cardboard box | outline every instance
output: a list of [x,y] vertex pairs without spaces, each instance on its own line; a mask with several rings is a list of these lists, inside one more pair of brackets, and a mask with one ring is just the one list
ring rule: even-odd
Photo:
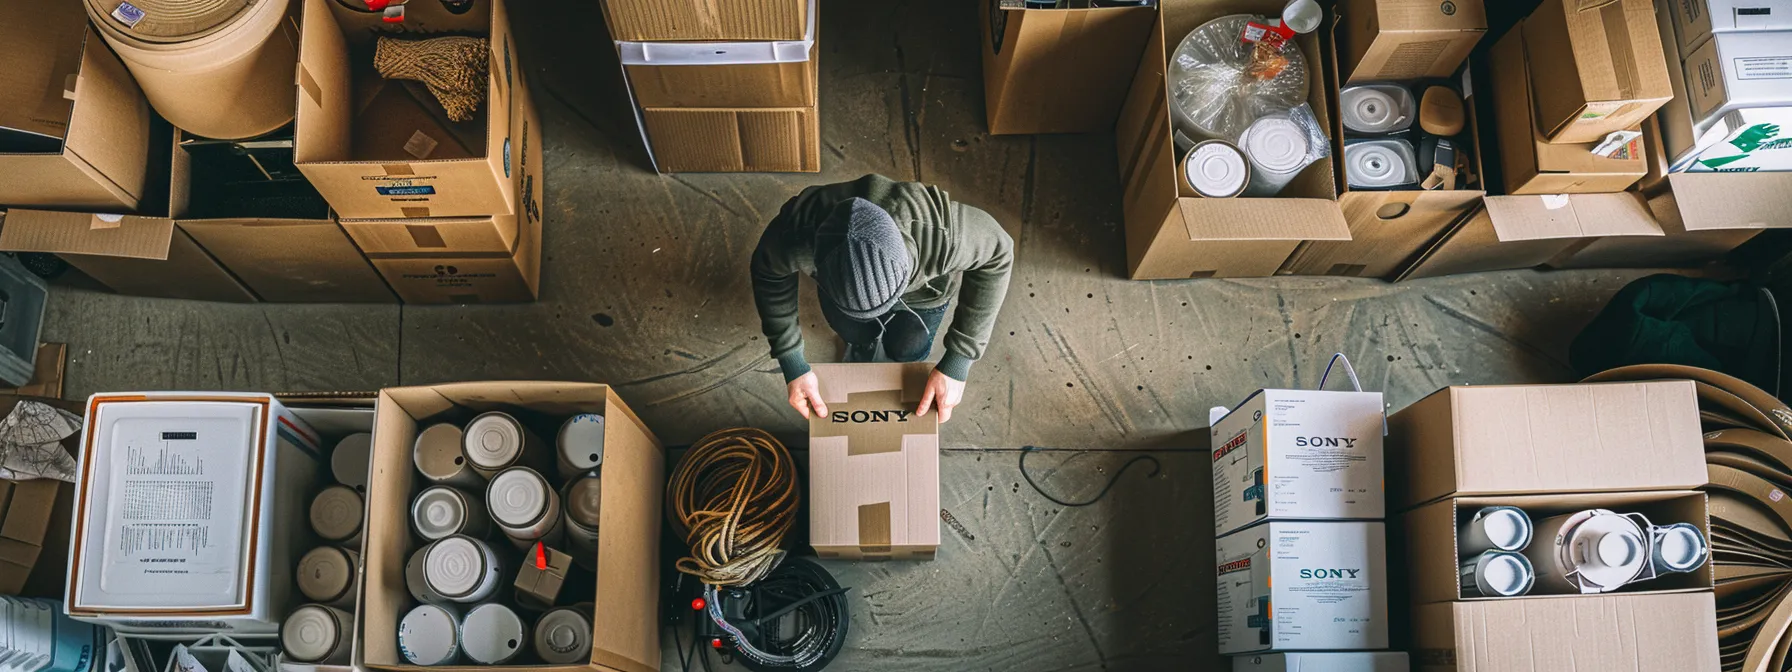
[[[1309,241],[1301,244],[1280,270],[1281,274],[1392,278],[1414,261],[1417,255],[1447,231],[1479,210],[1486,192],[1478,182],[1474,188],[1396,191],[1350,191],[1344,161],[1338,161],[1336,184],[1339,194],[1339,203],[1350,231],[1349,241]],[[1461,150],[1470,152],[1473,175],[1485,180],[1474,86],[1467,67],[1463,69],[1455,83],[1465,95],[1466,125],[1460,138],[1469,145]],[[1328,41],[1327,76],[1328,100],[1335,104],[1339,94],[1339,46],[1335,40]],[[1330,128],[1333,156],[1342,156],[1344,135],[1342,122],[1334,116]],[[1478,9],[1480,3],[1468,3]]]
[[322,464],[317,432],[266,393],[100,393],[89,398],[80,451],[81,474],[77,488],[65,610],[70,617],[127,632],[163,635],[201,635],[215,632],[273,634],[295,603],[292,567],[301,551],[289,529],[304,520]]
[[1317,653],[1307,652],[1233,657],[1233,672],[1410,672],[1410,663],[1406,652],[1337,652]]
[[85,274],[122,295],[247,303],[256,301],[255,296],[167,216],[118,215],[13,209],[5,216],[5,226],[0,228],[0,248],[9,251],[54,253]]
[[[49,479],[26,481],[0,481],[0,595],[9,595],[61,599],[66,588],[66,570],[75,492],[73,484]],[[6,417],[21,400],[42,403],[78,415],[82,412],[81,403],[24,395],[0,395],[0,417]],[[72,456],[77,454],[80,438],[78,433],[63,440],[62,445]]]
[[[1688,92],[1684,60],[1679,51],[1667,56],[1670,87],[1673,98],[1662,106],[1654,117],[1659,124],[1660,150],[1666,155],[1668,164],[1678,163],[1692,153],[1702,136],[1704,129],[1699,128],[1692,115],[1692,103]],[[1704,0],[1656,0],[1657,27],[1664,44],[1673,44],[1677,39],[1673,16],[1680,12],[1683,4],[1701,5]],[[1645,189],[1652,185],[1645,183]]]
[[[664,446],[609,386],[587,383],[549,382],[473,382],[382,389],[377,402],[368,508],[367,541],[363,552],[362,605],[357,624],[354,659],[357,667],[418,672],[426,668],[407,664],[399,652],[396,632],[399,621],[414,603],[405,584],[404,563],[422,545],[410,532],[410,495],[420,487],[411,449],[420,428],[436,421],[465,420],[483,411],[525,411],[559,417],[595,412],[604,416],[603,506],[601,513],[595,596],[593,650],[589,664],[518,666],[529,669],[563,672],[610,670],[625,672],[657,672],[660,667],[660,537],[666,464]],[[431,669],[472,670],[463,666]]]
[[1673,96],[1666,71],[1667,61],[1655,20],[1653,0],[1616,0],[1589,4],[1574,0],[1547,0],[1521,25],[1528,59],[1532,64],[1550,64],[1532,69],[1530,76],[1538,129],[1551,143],[1593,143],[1616,131],[1635,128]]
[[612,39],[620,41],[717,41],[801,39],[810,20],[811,4],[805,0],[731,0],[727,3],[701,0],[604,0],[603,9]]
[[1685,70],[1692,117],[1701,128],[1711,123],[1712,119],[1734,110],[1752,107],[1777,107],[1792,106],[1792,30],[1772,32],[1736,32],[1716,34],[1686,59]]
[[1451,77],[1487,31],[1486,11],[1481,0],[1438,2],[1433,0],[1346,0],[1339,7],[1340,19],[1345,26],[1340,53],[1344,57],[1339,68],[1345,83]]
[[[1273,0],[1256,0],[1218,5],[1206,0],[1161,0],[1158,23],[1149,36],[1116,128],[1116,143],[1123,188],[1128,274],[1131,279],[1175,279],[1197,277],[1262,277],[1274,274],[1304,240],[1345,241],[1350,235],[1337,201],[1333,162],[1325,159],[1308,166],[1275,198],[1202,199],[1178,175],[1179,154],[1174,147],[1167,78],[1168,53],[1192,30],[1215,18],[1244,11],[1279,16],[1284,3]],[[1311,69],[1309,83],[1322,81],[1318,36],[1310,34],[1296,37]],[[1324,86],[1309,85],[1309,103],[1318,119],[1330,119]]]
[[982,3],[979,13],[987,125],[992,135],[1018,134],[1107,132],[1113,128],[1127,93],[1129,75],[1137,68],[1141,50],[1157,16],[1153,7],[1132,7],[1036,10],[1004,8],[994,1]]
[[1221,536],[1264,520],[1382,519],[1385,515],[1383,456],[1384,410],[1382,393],[1274,389],[1255,392],[1211,427],[1215,536]]
[[1573,143],[1561,140],[1551,141],[1545,135],[1536,111],[1541,103],[1533,104],[1533,93],[1551,84],[1539,72],[1563,69],[1555,67],[1532,68],[1541,63],[1535,51],[1527,48],[1531,31],[1514,29],[1493,46],[1491,73],[1497,135],[1505,181],[1505,191],[1509,194],[1553,194],[1621,192],[1636,182],[1648,171],[1641,151],[1628,152],[1609,158],[1590,153],[1604,136]]
[[1564,670],[1598,670],[1602,672],[1718,672],[1719,665],[1715,599],[1709,592],[1661,594],[1619,594],[1524,600],[1494,600],[1438,603],[1416,606],[1413,611],[1413,655],[1415,672],[1558,672]]
[[1687,59],[1715,33],[1785,30],[1792,30],[1792,0],[1668,0],[1662,18],[1670,21],[1677,38],[1668,44],[1677,44],[1676,59]]
[[150,137],[149,106],[129,72],[97,35],[90,34],[83,7],[69,3],[14,3],[0,8],[0,61],[8,65],[0,75],[0,175],[0,205],[66,208],[96,208],[122,212],[135,211],[148,192],[146,184]]
[[[539,220],[531,220],[520,226],[514,252],[471,252],[367,253],[371,262],[401,299],[408,304],[466,304],[531,302],[538,297],[542,248],[542,228]],[[478,219],[463,223],[470,226],[483,226]],[[495,227],[506,228],[516,226],[505,222]],[[512,215],[495,219],[515,219]]]
[[1640,196],[1629,192],[1606,194],[1487,196],[1483,202],[1485,207],[1450,230],[1444,237],[1427,248],[1414,264],[1403,270],[1398,279],[1402,280],[1487,271],[1530,268],[1546,264],[1557,265],[1583,246],[1607,242],[1662,238],[1663,233]]
[[[518,214],[521,174],[513,165],[525,120],[536,117],[523,68],[518,65],[505,2],[478,3],[464,15],[449,14],[439,2],[407,5],[406,23],[394,30],[377,15],[347,11],[330,0],[305,0],[298,75],[299,102],[295,124],[295,163],[342,218],[453,217]],[[405,87],[384,86],[363,57],[351,58],[351,51],[362,54],[378,36],[395,32],[451,32],[488,37],[492,59],[487,98],[473,122],[449,124],[434,101],[399,95]],[[477,142],[472,147],[461,147],[468,136]]]
[[922,363],[903,364],[821,364],[814,367],[830,416],[810,419],[810,542],[821,558],[861,560],[932,560],[940,544],[938,414],[914,417],[931,364]]
[[1389,634],[1385,526],[1380,522],[1288,522],[1272,521],[1223,536],[1216,544],[1219,653],[1227,655],[1288,650],[1354,650],[1387,648]]
[[804,60],[791,62],[647,65],[624,63],[626,76],[637,104],[647,108],[679,107],[688,108],[750,108],[813,107],[817,105],[818,56],[812,44]]
[[657,170],[663,173],[692,172],[818,172],[820,168],[820,135],[818,109],[811,106],[792,108],[647,108],[642,110],[643,126]]
[[1400,510],[1449,496],[1684,490],[1699,488],[1707,482],[1696,395],[1691,381],[1656,381],[1633,383],[1446,387],[1391,415],[1387,443],[1390,501]]
[[[1621,514],[1641,513],[1658,527],[1681,522],[1695,525],[1708,540],[1710,536],[1706,496],[1704,492],[1663,491],[1651,492],[1596,494],[1551,494],[1539,495],[1447,498],[1417,508],[1403,515],[1400,521],[1404,548],[1398,550],[1405,556],[1410,600],[1415,604],[1462,601],[1546,599],[1563,595],[1545,593],[1541,582],[1527,595],[1508,597],[1482,597],[1462,594],[1460,568],[1463,556],[1459,551],[1457,529],[1475,512],[1486,506],[1514,506],[1526,511],[1532,521],[1588,509],[1608,509]],[[1710,591],[1716,579],[1710,562],[1693,572],[1668,574],[1623,586],[1617,592],[1625,594]],[[1551,544],[1551,539],[1532,539],[1531,548]]]

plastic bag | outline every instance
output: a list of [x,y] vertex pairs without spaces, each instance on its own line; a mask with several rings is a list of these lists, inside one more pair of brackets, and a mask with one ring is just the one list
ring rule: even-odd
[[1302,103],[1289,110],[1263,115],[1250,124],[1241,135],[1237,145],[1252,163],[1251,182],[1243,195],[1249,197],[1264,197],[1276,195],[1303,170],[1314,162],[1329,156],[1329,138],[1308,104]]
[[1308,94],[1308,66],[1298,45],[1291,41],[1283,42],[1276,39],[1253,41],[1243,39],[1247,29],[1276,24],[1276,20],[1243,14],[1225,16],[1198,27],[1183,39],[1172,56],[1168,73],[1172,109],[1178,128],[1192,136],[1237,141],[1256,120],[1270,114],[1283,113],[1305,102]]

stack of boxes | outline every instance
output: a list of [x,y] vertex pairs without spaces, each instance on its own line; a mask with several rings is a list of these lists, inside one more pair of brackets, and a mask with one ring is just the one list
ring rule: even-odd
[[1783,140],[1792,127],[1792,0],[1660,0],[1658,10],[1672,21],[1672,33],[1662,32],[1679,100],[1662,109],[1661,130],[1666,156],[1673,172],[1792,171],[1792,144]]
[[[540,127],[521,76],[502,1],[480,3],[466,14],[453,14],[438,3],[416,3],[396,27],[374,14],[329,1],[292,3],[291,15],[266,39],[295,42],[298,62],[256,71],[297,93],[293,121],[270,134],[222,140],[167,126],[151,109],[131,72],[91,27],[79,2],[0,7],[0,49],[14,66],[0,84],[0,164],[0,205],[10,206],[0,245],[5,251],[53,253],[116,292],[136,295],[237,302],[392,302],[396,296],[410,303],[529,301],[537,295],[540,235]],[[490,94],[472,122],[451,123],[425,88],[379,78],[370,62],[374,35],[406,33],[490,36]],[[176,97],[190,114],[194,98],[221,95],[207,88]]]
[[727,3],[701,2],[697,0],[605,0],[606,19],[621,60],[629,92],[648,153],[658,172],[818,172],[820,167],[820,133],[818,106],[817,0],[743,0]]
[[[1706,494],[1694,490],[1706,484],[1695,384],[1685,380],[1574,385],[1446,387],[1389,417],[1390,500],[1400,513],[1390,535],[1411,602],[1409,621],[1394,628],[1412,639],[1394,643],[1415,652],[1416,669],[1431,671],[1496,669],[1527,672],[1564,669],[1714,671],[1719,669],[1712,569],[1701,554],[1672,552],[1658,535],[1608,535],[1583,548],[1576,540],[1588,537],[1561,522],[1590,513],[1647,522],[1647,529],[1690,529],[1709,540]],[[1522,557],[1514,567],[1530,567],[1535,581],[1514,580],[1522,571],[1477,583],[1470,561],[1489,538],[1474,532],[1476,515],[1494,508],[1520,511],[1536,524],[1534,535],[1493,535],[1496,545]],[[1591,580],[1618,567],[1644,567],[1631,578],[1594,588]]]
[[[1383,458],[1384,411],[1381,393],[1262,389],[1232,410],[1213,409],[1212,438],[1219,648],[1241,670],[1327,669],[1391,672],[1407,670],[1406,653],[1380,651],[1389,646],[1389,626]],[[1286,652],[1302,652],[1297,661]]]

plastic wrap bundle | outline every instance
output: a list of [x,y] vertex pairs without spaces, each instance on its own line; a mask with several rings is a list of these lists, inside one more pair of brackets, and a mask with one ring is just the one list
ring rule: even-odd
[[1283,113],[1306,101],[1308,93],[1307,63],[1298,45],[1290,41],[1279,49],[1240,39],[1249,23],[1275,21],[1241,13],[1220,18],[1200,26],[1183,39],[1170,60],[1168,75],[1173,113],[1179,129],[1196,138],[1215,138],[1236,142],[1253,123],[1267,115]]

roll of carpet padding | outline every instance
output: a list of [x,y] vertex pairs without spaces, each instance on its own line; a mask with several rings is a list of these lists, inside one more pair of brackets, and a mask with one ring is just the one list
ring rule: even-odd
[[96,29],[126,64],[155,110],[180,129],[199,136],[218,139],[246,139],[274,131],[291,122],[296,108],[294,74],[299,48],[295,1],[285,0],[84,0]]

